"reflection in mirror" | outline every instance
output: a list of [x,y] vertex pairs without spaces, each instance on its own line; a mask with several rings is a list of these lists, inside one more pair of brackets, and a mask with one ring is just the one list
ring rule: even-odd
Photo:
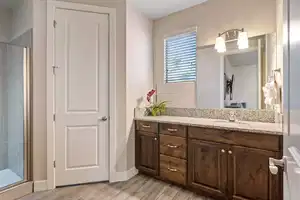
[[259,86],[258,81],[259,71],[258,51],[256,50],[250,50],[252,51],[229,54],[224,56],[224,108],[250,108],[255,109],[259,108]]
[[[209,0],[189,8],[183,9],[179,12],[169,13],[154,21],[153,25],[154,71],[154,86],[157,91],[157,101],[168,101],[168,107],[184,108],[217,109],[223,108],[272,109],[280,110],[282,95],[280,89],[282,81],[282,70],[278,73],[273,73],[274,70],[281,69],[283,57],[282,50],[282,33],[279,15],[280,6],[273,0],[225,0]],[[232,92],[225,93],[225,79],[232,79],[233,73]],[[272,88],[267,87],[274,85],[275,78],[278,84],[276,100]],[[232,68],[239,71],[232,73],[229,68],[225,62],[233,64]],[[250,72],[252,76],[247,77]]]
[[197,102],[198,108],[233,108],[256,109],[264,109],[268,108],[265,103],[263,90],[262,89],[269,79],[269,77],[273,75],[273,69],[276,69],[276,33],[272,33],[261,36],[253,37],[249,39],[249,47],[245,49],[240,50],[236,40],[232,41],[226,43],[226,50],[223,54],[218,52],[213,45],[201,47],[198,47],[197,88]]

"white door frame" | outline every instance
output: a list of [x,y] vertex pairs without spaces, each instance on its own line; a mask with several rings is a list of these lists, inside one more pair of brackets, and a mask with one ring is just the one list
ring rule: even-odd
[[60,8],[67,9],[90,12],[109,15],[109,103],[109,157],[109,181],[114,182],[117,177],[115,168],[116,164],[116,94],[116,9],[83,4],[54,1],[48,1],[47,4],[47,71],[46,69],[47,77],[47,189],[53,189],[56,187],[55,178],[55,170],[54,166],[55,156],[55,123],[53,119],[55,109],[54,82],[53,66],[55,65],[55,58],[54,54],[55,40],[54,27],[55,11]]

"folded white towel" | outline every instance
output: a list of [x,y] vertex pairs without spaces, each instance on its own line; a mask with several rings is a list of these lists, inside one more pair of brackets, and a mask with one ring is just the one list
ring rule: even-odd
[[263,88],[264,95],[265,99],[265,101],[264,101],[266,105],[274,105],[276,103],[277,93],[277,85],[275,81],[273,81],[266,83],[266,84]]

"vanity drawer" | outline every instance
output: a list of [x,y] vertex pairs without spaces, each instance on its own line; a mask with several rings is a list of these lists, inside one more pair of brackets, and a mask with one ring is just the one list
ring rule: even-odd
[[281,149],[281,137],[277,135],[254,133],[253,133],[237,131],[233,131],[214,129],[194,127],[189,127],[188,132],[188,137],[192,139],[196,139],[215,142],[228,144],[233,145],[249,147],[268,150],[275,151],[280,151]]
[[178,158],[186,159],[186,147],[187,143],[185,138],[183,138],[175,136],[164,135],[160,135],[160,153],[165,155],[172,156]]
[[186,160],[184,160],[167,156],[163,155],[160,155],[160,177],[163,179],[171,181],[178,184],[185,185],[186,185]]
[[160,134],[173,135],[173,136],[186,137],[187,127],[182,125],[173,124],[161,123],[159,128]]
[[158,131],[158,123],[154,122],[142,121],[136,121],[136,126],[137,130],[141,131],[152,132],[157,133]]

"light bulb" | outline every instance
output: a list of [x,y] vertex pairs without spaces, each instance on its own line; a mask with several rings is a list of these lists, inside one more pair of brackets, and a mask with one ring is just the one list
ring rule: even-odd
[[215,50],[216,48],[217,52],[221,53],[226,52],[226,46],[225,41],[223,37],[220,37],[216,38]]
[[238,48],[241,49],[247,49],[249,46],[248,36],[247,32],[241,32],[239,33],[238,42]]

